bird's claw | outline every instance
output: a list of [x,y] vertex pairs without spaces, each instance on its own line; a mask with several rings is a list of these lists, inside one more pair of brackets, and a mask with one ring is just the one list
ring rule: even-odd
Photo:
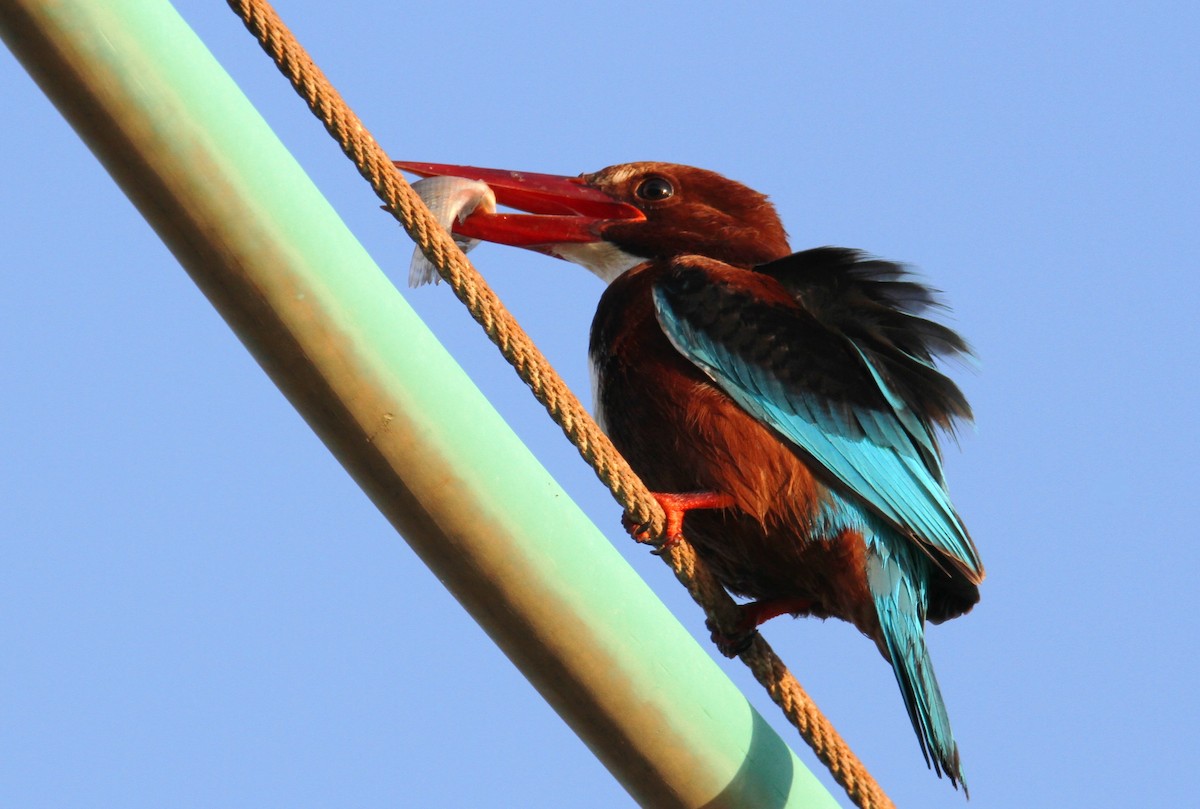
[[655,546],[651,553],[661,557],[665,552],[677,545],[683,538],[681,522],[681,518],[674,520],[669,519],[660,540],[658,535],[652,531],[650,523],[635,522],[627,512],[622,515],[621,521],[624,528],[634,540],[642,544],[650,544]]
[[621,523],[623,527],[635,541],[645,544],[649,544],[653,541],[654,537],[650,529],[650,523],[635,522],[629,513],[626,512],[622,514]]
[[667,534],[658,546],[651,551],[651,554],[657,556],[664,556],[670,550],[676,546],[682,539],[682,533]]
[[712,619],[707,619],[706,626],[710,631],[712,641],[722,655],[728,658],[733,658],[738,656],[749,649],[758,635],[757,629],[753,627],[747,629],[740,627],[736,628],[730,633],[721,630]]

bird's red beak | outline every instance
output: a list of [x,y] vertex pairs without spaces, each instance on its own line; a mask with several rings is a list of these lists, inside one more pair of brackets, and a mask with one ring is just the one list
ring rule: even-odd
[[587,185],[582,178],[453,165],[396,161],[394,166],[421,177],[440,176],[461,177],[486,183],[495,195],[497,204],[528,212],[524,214],[495,214],[478,210],[462,221],[453,223],[453,232],[461,236],[514,246],[532,248],[559,243],[586,243],[602,241],[601,226],[613,221],[641,221],[646,217],[637,207],[613,199],[603,192]]

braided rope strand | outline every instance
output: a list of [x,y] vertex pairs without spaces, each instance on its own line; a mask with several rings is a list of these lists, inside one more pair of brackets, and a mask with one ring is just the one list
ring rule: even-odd
[[[661,535],[666,520],[659,504],[444,229],[440,226],[388,157],[266,0],[228,0],[229,4],[394,215],[550,415],[634,522],[646,525],[653,535]],[[894,809],[893,803],[763,638],[759,635],[740,657],[859,809]],[[738,616],[736,605],[685,539],[662,555],[686,589],[717,627],[734,626]]]

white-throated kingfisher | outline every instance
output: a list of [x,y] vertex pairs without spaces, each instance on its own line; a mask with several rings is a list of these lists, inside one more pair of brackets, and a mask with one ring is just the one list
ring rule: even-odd
[[583,265],[607,283],[590,330],[597,417],[614,443],[664,506],[668,516],[667,543],[684,533],[728,590],[755,600],[743,606],[745,635],[720,641],[733,654],[763,620],[784,613],[842,618],[873,639],[893,669],[926,760],[936,772],[965,787],[958,752],[926,646],[923,627],[965,614],[978,600],[984,566],[945,489],[937,432],[972,417],[960,389],[934,366],[935,357],[967,354],[968,346],[955,332],[922,316],[939,301],[900,266],[844,248],[825,247],[792,253],[777,213],[765,196],[711,171],[658,162],[620,164],[577,178],[405,161],[396,166],[423,176],[463,177],[488,184],[498,204],[529,213],[507,214],[481,209],[452,225],[457,235],[538,250]]

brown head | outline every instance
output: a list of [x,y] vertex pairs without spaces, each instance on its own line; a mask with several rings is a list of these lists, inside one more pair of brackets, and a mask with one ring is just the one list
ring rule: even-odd
[[587,184],[604,192],[612,198],[638,207],[647,216],[644,222],[615,221],[600,229],[604,239],[633,255],[654,259],[670,258],[681,255],[699,255],[738,266],[753,266],[790,254],[786,234],[774,207],[764,195],[712,171],[675,164],[656,162],[640,162],[616,165],[582,177]]

